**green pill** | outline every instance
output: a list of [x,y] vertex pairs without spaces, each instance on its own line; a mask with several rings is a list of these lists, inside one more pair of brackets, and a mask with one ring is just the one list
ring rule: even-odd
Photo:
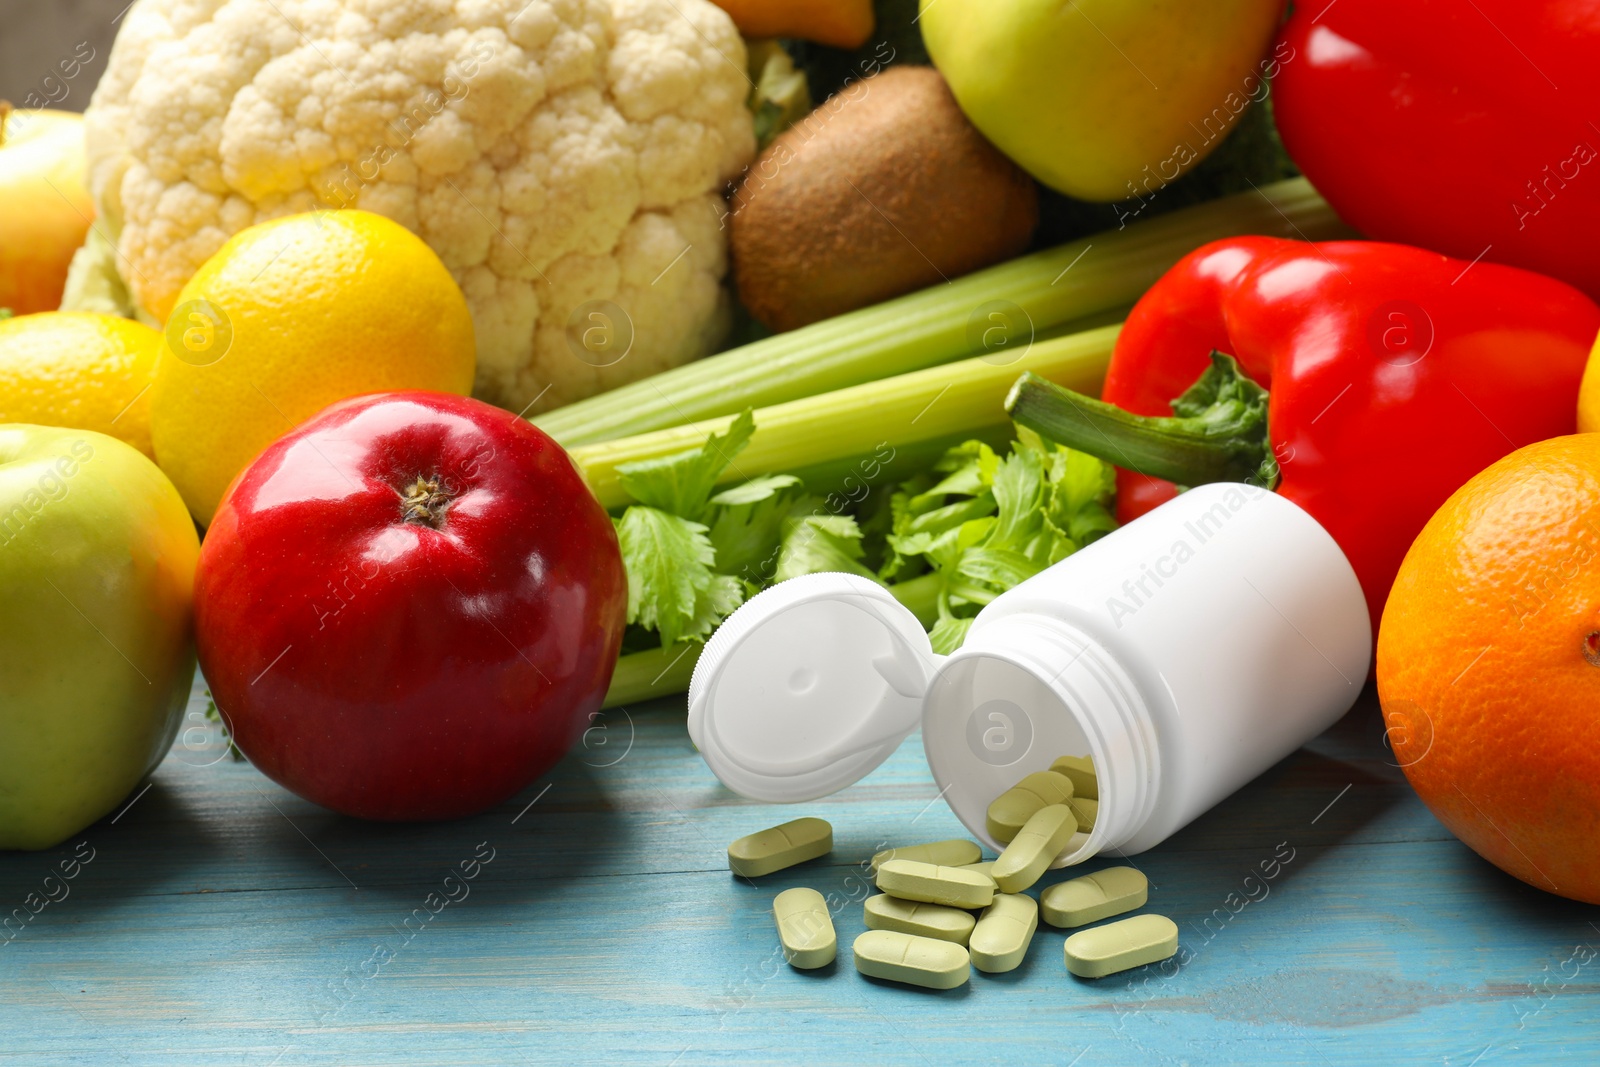
[[1177,952],[1178,928],[1167,916],[1144,914],[1075,933],[1064,942],[1065,965],[1068,971],[1080,977],[1098,978],[1170,958]]
[[977,862],[981,859],[982,851],[977,843],[963,839],[952,839],[942,841],[898,847],[881,851],[873,855],[870,868],[874,876],[884,863],[892,859],[903,859],[945,866],[960,866]]
[[983,911],[969,940],[969,950],[972,966],[988,973],[1001,973],[1013,970],[1021,964],[1038,925],[1039,907],[1031,897],[1019,894],[998,894],[990,906]]
[[856,969],[864,975],[935,989],[954,989],[970,979],[970,959],[967,949],[951,942],[887,930],[870,930],[857,937],[853,945]]
[[733,873],[748,877],[762,876],[826,854],[832,850],[832,827],[826,821],[810,817],[794,820],[741,838],[728,845],[728,865]]
[[901,859],[887,861],[879,870],[876,884],[882,892],[901,899],[943,905],[949,907],[971,909],[985,907],[992,903],[997,882],[987,875],[959,868]]
[[1086,756],[1064,756],[1057,759],[1051,766],[1050,770],[1063,775],[1072,782],[1075,797],[1098,800],[1098,791],[1096,773],[1092,757]]
[[1033,885],[1050,865],[1064,850],[1077,829],[1076,819],[1071,809],[1064,804],[1046,806],[1031,816],[994,863],[992,874],[995,883],[1003,893],[1019,893]]
[[1148,881],[1140,871],[1128,866],[1117,866],[1070,879],[1048,887],[1041,893],[1039,901],[1044,921],[1058,928],[1073,928],[1134,910],[1145,905],[1148,899]]
[[1041,771],[1027,775],[991,803],[986,812],[986,830],[999,842],[1009,842],[1034,813],[1046,806],[1065,803],[1075,794],[1071,779],[1053,771]]
[[956,908],[916,901],[902,900],[883,893],[869,897],[864,903],[864,923],[869,929],[894,931],[966,945],[977,921],[969,912]]
[[773,909],[785,960],[797,969],[815,969],[833,962],[836,956],[836,935],[824,897],[814,889],[801,887],[787,890],[777,895],[773,902]]
[[1075,797],[1066,802],[1072,809],[1077,820],[1080,831],[1086,833],[1091,831],[1096,820],[1098,807],[1097,800],[1079,797]]

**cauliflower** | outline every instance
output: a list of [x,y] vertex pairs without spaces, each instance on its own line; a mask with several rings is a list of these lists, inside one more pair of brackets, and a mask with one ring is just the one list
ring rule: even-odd
[[727,15],[706,0],[138,0],[129,12],[86,116],[91,187],[134,298],[163,320],[185,282],[234,232],[294,212],[350,206],[381,213],[414,230],[437,252],[467,295],[478,337],[477,395],[513,410],[541,411],[688,361],[713,349],[727,326],[726,251],[720,187],[747,164],[755,151],[743,44]]

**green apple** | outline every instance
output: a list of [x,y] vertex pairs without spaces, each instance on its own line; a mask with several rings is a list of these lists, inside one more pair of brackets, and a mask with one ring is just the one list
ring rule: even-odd
[[1113,201],[1147,196],[1194,165],[1219,143],[1251,100],[1266,95],[1266,81],[1289,56],[1265,56],[1284,5],[1281,0],[920,0],[920,22],[927,51],[970,121],[1004,153],[1043,183],[1067,195],[1091,201]]
[[192,590],[199,545],[195,528],[176,489],[147,457],[123,442],[95,432],[17,424],[0,425],[0,687],[0,849],[42,849],[56,845],[110,812],[164,757],[178,728],[193,678]]

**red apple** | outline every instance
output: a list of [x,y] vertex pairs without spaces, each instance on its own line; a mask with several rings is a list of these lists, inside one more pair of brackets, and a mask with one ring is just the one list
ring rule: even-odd
[[297,794],[342,813],[381,820],[441,819],[468,815],[504,801],[558,762],[600,706],[616,660],[624,626],[627,584],[613,525],[566,454],[544,433],[510,413],[471,399],[425,391],[361,396],[333,404],[271,445],[231,484],[204,539],[195,585],[199,660],[219,709],[241,750],[267,775]]

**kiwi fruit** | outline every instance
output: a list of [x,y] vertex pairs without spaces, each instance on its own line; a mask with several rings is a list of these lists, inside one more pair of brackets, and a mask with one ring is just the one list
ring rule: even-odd
[[928,66],[897,66],[847,86],[772,142],[743,176],[731,201],[730,243],[738,295],[752,315],[771,330],[789,330],[932,285],[1014,256],[1026,249],[1038,220],[1038,190],[1033,180],[989,143],[964,117],[940,73]]

